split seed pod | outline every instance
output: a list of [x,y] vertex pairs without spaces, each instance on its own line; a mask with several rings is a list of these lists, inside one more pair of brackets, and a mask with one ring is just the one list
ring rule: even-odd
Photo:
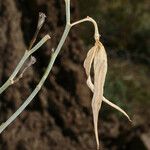
[[[90,49],[84,62],[84,66],[87,77],[87,84],[93,93],[92,104],[93,117],[94,125],[94,129],[96,140],[97,145],[97,149],[99,150],[99,145],[98,128],[98,120],[99,112],[101,107],[102,101],[103,101],[109,105],[123,113],[126,117],[130,120],[129,116],[127,115],[125,111],[124,111],[118,106],[114,104],[108,100],[103,96],[104,90],[104,86],[107,70],[107,55],[104,47],[102,43],[98,40],[96,40],[95,45]],[[91,74],[90,76],[91,70],[92,65],[93,63],[94,71],[94,83],[92,83],[91,78]]]

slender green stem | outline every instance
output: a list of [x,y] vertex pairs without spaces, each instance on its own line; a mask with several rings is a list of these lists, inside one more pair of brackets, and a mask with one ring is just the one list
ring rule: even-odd
[[66,23],[69,23],[70,25],[70,0],[65,0],[66,6]]
[[95,40],[99,40],[100,34],[99,33],[98,26],[95,20],[92,18],[88,16],[86,18],[82,19],[71,24],[71,28],[72,27],[78,24],[85,22],[90,22],[94,25],[95,31],[95,36],[94,34]]
[[[69,20],[71,19],[67,20],[65,29],[61,39],[56,49],[53,53],[51,57],[50,62],[42,78],[39,83],[31,94],[19,108],[6,122],[2,123],[2,125],[0,127],[0,133],[11,123],[16,119],[16,117],[20,115],[21,113],[33,99],[39,91],[44,83],[49,74],[56,59],[56,58],[58,55],[68,35],[71,28],[71,26]],[[65,10],[67,10],[66,14],[69,13],[70,13],[70,5],[67,5],[67,3],[66,3],[66,7],[69,7]],[[35,51],[33,48],[31,51],[28,51],[31,53]],[[70,16],[69,14],[68,16]]]
[[36,87],[32,93],[26,100],[19,108],[5,123],[1,123],[3,124],[0,126],[0,133],[12,122],[18,117],[18,116],[27,106],[33,99],[37,93],[38,93],[45,81],[52,67],[52,60],[54,60],[53,56],[52,54],[52,59],[51,59],[49,64],[46,70],[44,75],[37,86]]
[[24,63],[28,58],[30,56],[36,51],[49,39],[51,38],[49,37],[51,36],[47,35],[45,37],[41,39],[39,43],[34,46],[30,51],[26,50],[22,58],[18,64],[14,71],[9,78],[2,86],[0,89],[0,94],[4,92],[12,83],[13,85],[13,81],[16,76],[20,70]]
[[[95,28],[95,37],[96,39],[99,38],[99,34],[97,25],[95,21],[91,18],[90,17],[76,22],[72,24],[70,24],[70,0],[65,0],[66,4],[66,26],[64,32],[60,41],[56,49],[53,53],[50,60],[49,64],[43,76],[38,84],[34,90],[31,94],[25,101],[17,111],[4,123],[0,126],[0,133],[12,122],[15,120],[18,115],[20,115],[20,114],[27,106],[33,99],[39,91],[44,83],[50,72],[59,53],[68,35],[71,28],[72,27],[77,24],[81,23],[82,22],[89,21],[93,23]],[[35,50],[36,52],[36,45],[34,50],[34,48],[30,50],[28,55],[31,55]],[[19,66],[23,65],[22,64],[22,62],[20,62]],[[19,72],[17,72],[13,74],[15,74],[15,75]],[[25,56],[24,60],[26,58]]]

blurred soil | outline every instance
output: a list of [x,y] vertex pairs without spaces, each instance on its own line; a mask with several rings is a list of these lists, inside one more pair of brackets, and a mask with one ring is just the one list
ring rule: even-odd
[[[26,109],[0,136],[0,149],[3,150],[94,150],[96,146],[93,129],[91,107],[90,103],[91,99],[91,94],[86,85],[86,77],[82,66],[86,53],[85,46],[78,36],[78,30],[76,28],[71,31],[63,48],[47,80],[42,89],[31,104]],[[63,0],[53,0],[49,1],[43,0],[0,0],[0,84],[2,85],[10,75],[23,54],[27,48],[35,30],[39,10],[43,12],[47,15],[47,20],[39,36],[38,40],[48,32],[52,37],[52,40],[48,42],[34,55],[37,59],[37,63],[25,73],[24,78],[22,79],[16,84],[12,86],[4,93],[0,96],[0,121],[1,123],[7,119],[17,109],[33,90],[44,72],[49,60],[51,52],[51,47],[55,48],[58,43],[63,31],[65,23],[64,2]],[[144,113],[144,112],[137,112],[137,115],[133,116],[134,122],[132,126],[125,118],[119,117],[115,114],[110,112],[108,116],[101,115],[102,121],[100,121],[99,129],[103,150],[146,150],[150,149],[150,137],[149,130],[150,122],[148,123],[149,119]],[[77,0],[72,0],[71,10],[72,12],[72,19],[76,20],[79,16]],[[142,121],[141,118],[138,114],[143,114],[144,116]],[[108,106],[107,109],[111,109]]]

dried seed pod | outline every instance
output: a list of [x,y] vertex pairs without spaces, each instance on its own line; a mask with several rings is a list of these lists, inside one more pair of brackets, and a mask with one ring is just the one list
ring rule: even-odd
[[43,25],[45,21],[46,15],[44,13],[40,12],[39,15],[38,22],[37,26],[36,31],[29,45],[28,51],[29,49],[30,51],[35,42],[39,33],[39,32]]
[[43,25],[45,21],[46,15],[44,13],[40,12],[39,15],[38,23],[37,28],[39,31]]
[[[93,118],[94,124],[95,138],[96,136],[97,149],[99,149],[99,145],[98,128],[98,120],[99,112],[101,107],[102,101],[103,101],[109,105],[123,113],[126,117],[130,120],[129,116],[119,107],[108,100],[103,96],[104,90],[104,86],[107,70],[107,55],[105,49],[103,45],[100,41],[96,41],[94,46],[90,49],[84,62],[84,66],[87,76],[87,84],[89,88],[90,88],[93,93],[92,104]],[[94,70],[94,84],[92,83],[90,73],[92,64],[93,62]]]

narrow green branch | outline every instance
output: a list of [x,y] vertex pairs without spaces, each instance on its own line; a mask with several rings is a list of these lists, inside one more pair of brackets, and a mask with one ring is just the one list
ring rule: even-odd
[[85,18],[80,20],[73,23],[71,23],[71,27],[72,27],[78,24],[85,22],[90,22],[94,25],[95,31],[95,36],[94,34],[95,40],[99,40],[100,34],[99,33],[98,26],[95,20],[92,18],[88,16]]
[[[51,57],[50,62],[42,78],[39,83],[31,94],[25,101],[21,106],[7,121],[3,123],[2,124],[0,127],[0,133],[9,125],[15,120],[17,116],[21,114],[21,113],[33,99],[39,91],[44,83],[49,74],[56,59],[56,58],[58,55],[68,35],[71,28],[71,24],[70,26],[69,21],[71,19],[68,19],[66,23],[66,26],[64,32],[60,41],[56,49],[53,53]],[[66,14],[69,13],[70,13],[70,6],[69,4],[68,6],[66,2],[66,7],[67,7],[66,12],[67,10]],[[33,52],[37,50],[33,49],[27,52],[29,52],[29,55],[33,53]],[[69,16],[71,15],[66,15]]]
[[[12,122],[16,119],[16,118],[27,106],[33,99],[37,93],[38,93],[46,79],[51,69],[50,68],[52,67],[52,63],[51,61],[53,60],[51,59],[47,69],[46,70],[44,75],[37,86],[36,87],[32,93],[21,106],[5,123],[2,123],[1,127],[0,125],[0,133]],[[53,59],[53,56],[52,57]]]
[[[92,18],[88,17],[84,19],[71,24],[70,23],[70,0],[65,0],[66,6],[66,24],[64,32],[60,41],[56,49],[52,54],[49,64],[43,76],[38,84],[34,90],[31,94],[25,101],[17,111],[5,122],[0,126],[0,133],[12,122],[16,119],[17,116],[21,114],[21,113],[33,99],[39,91],[47,78],[51,70],[58,55],[68,35],[70,30],[73,26],[82,22],[89,21],[93,23],[95,28],[95,39],[99,39],[99,33],[97,23]],[[39,43],[39,44],[34,47],[34,48],[29,51],[26,51],[25,56],[24,54],[23,58],[18,65],[16,69],[12,75],[5,84],[3,88],[1,89],[0,90],[1,94],[11,83],[11,82],[16,75],[27,58],[41,46],[39,45],[43,43]],[[43,42],[44,44],[44,41]]]
[[23,57],[22,58],[18,64],[14,71],[9,78],[2,86],[0,89],[0,94],[2,94],[12,83],[13,85],[13,81],[16,76],[22,67],[25,61],[36,51],[49,39],[51,38],[49,37],[51,36],[47,35],[45,37],[41,39],[39,43],[34,46],[30,51],[26,50]]

